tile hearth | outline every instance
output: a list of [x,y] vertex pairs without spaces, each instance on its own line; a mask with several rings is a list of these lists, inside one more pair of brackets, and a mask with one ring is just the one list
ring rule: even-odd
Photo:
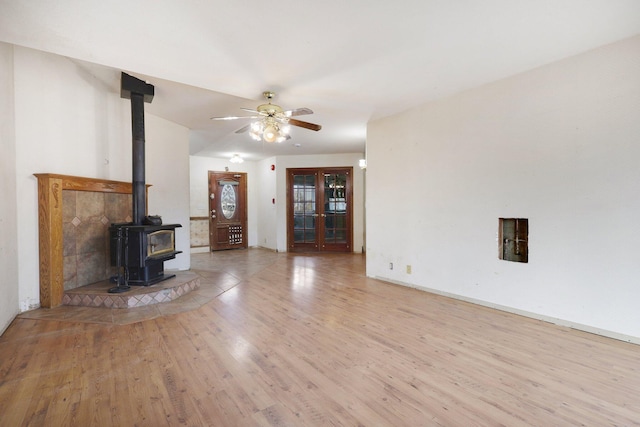
[[[21,313],[17,317],[37,321],[60,321],[78,324],[89,323],[121,325],[145,321],[198,309],[214,300],[252,276],[269,267],[288,255],[259,248],[252,249],[191,254],[191,270],[182,272],[174,272],[176,276],[192,274],[198,277],[200,286],[176,299],[166,302],[129,308],[125,308],[60,305],[53,308],[42,307]],[[141,292],[145,289],[150,290],[160,284],[156,284],[150,287],[137,287],[126,293],[135,292]]]
[[116,284],[106,280],[65,291],[62,301],[62,305],[73,306],[117,308],[130,308],[139,307],[172,301],[200,287],[200,277],[193,273],[178,272],[174,277],[147,287],[143,286],[132,286],[129,291],[122,293],[107,293]]

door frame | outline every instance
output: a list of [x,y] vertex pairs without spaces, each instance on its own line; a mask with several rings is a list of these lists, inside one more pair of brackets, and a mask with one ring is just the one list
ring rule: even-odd
[[[287,239],[287,251],[292,252],[353,252],[353,167],[345,166],[337,166],[333,167],[293,168],[286,168],[286,207],[287,221],[286,225]],[[316,244],[302,243],[295,244],[293,231],[294,217],[292,196],[293,175],[297,173],[304,174],[314,174],[316,178],[316,212],[318,221],[316,221]],[[324,240],[324,216],[325,212],[324,199],[324,178],[325,174],[335,174],[337,173],[345,173],[347,177],[345,185],[346,211],[346,218],[348,231],[345,244],[326,244]]]
[[[208,171],[208,202],[209,246],[210,252],[217,250],[240,249],[248,249],[248,240],[247,219],[248,215],[247,192],[247,173],[243,172],[219,171]],[[225,247],[218,247],[217,243],[214,244],[214,239],[217,235],[219,227],[215,227],[213,215],[219,216],[221,212],[211,206],[217,206],[219,197],[214,192],[214,187],[212,183],[221,179],[238,179],[238,193],[237,208],[240,213],[237,221],[241,226],[242,240],[240,244],[228,245]]]

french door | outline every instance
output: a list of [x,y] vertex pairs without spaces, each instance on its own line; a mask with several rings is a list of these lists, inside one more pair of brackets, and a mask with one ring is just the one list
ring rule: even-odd
[[210,247],[211,251],[239,248],[247,248],[247,229],[246,173],[220,172],[209,171],[209,232]]
[[352,252],[352,230],[353,226],[352,203],[352,184],[353,168],[305,168],[287,169],[287,233],[288,251],[295,252]]

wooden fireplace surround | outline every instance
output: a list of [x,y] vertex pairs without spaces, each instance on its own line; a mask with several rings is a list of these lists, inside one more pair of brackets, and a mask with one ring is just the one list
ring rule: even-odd
[[[64,294],[63,255],[63,205],[62,190],[69,190],[95,192],[132,194],[132,183],[72,176],[46,173],[33,174],[38,178],[38,217],[39,239],[39,264],[40,306],[47,308],[55,307],[60,305]],[[148,184],[145,190],[148,198]]]

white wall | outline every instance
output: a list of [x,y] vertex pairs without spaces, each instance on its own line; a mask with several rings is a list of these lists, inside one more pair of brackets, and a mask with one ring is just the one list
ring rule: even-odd
[[255,202],[258,208],[258,245],[273,250],[277,250],[278,234],[277,222],[278,204],[273,202],[278,201],[277,197],[278,191],[277,175],[278,165],[277,157],[270,157],[257,163],[256,175],[259,182],[259,191]]
[[168,270],[188,270],[190,266],[190,219],[189,208],[190,204],[189,181],[189,129],[150,114],[145,114],[145,163],[146,183],[151,185],[148,191],[148,203],[147,210],[150,215],[160,215],[164,224],[182,224],[181,228],[176,228],[176,249],[183,252],[174,259],[164,263],[164,268]]
[[228,159],[224,159],[195,156],[191,156],[189,160],[190,166],[190,217],[208,217],[209,213],[209,208],[208,171],[224,172],[227,167],[230,172],[236,172],[247,173],[247,198],[248,210],[247,215],[248,243],[249,247],[258,245],[257,235],[258,235],[257,227],[258,209],[255,202],[256,195],[259,184],[254,173],[256,167],[255,162],[247,161],[240,164],[231,163]]
[[[16,166],[18,237],[19,304],[21,311],[37,307],[39,303],[37,195],[37,182],[34,173],[52,173],[126,181],[131,182],[131,101],[120,98],[119,88],[112,88],[66,58],[20,47],[14,47]],[[146,115],[146,129],[147,183],[152,184],[149,199],[149,208],[167,219],[182,223],[187,229],[178,240],[178,245],[188,248],[174,262],[174,268],[189,268],[188,236],[188,186],[187,133],[183,128]],[[160,168],[150,165],[150,161],[162,163]],[[170,208],[167,216],[161,209]],[[169,162],[174,166],[170,169],[165,165]]]
[[[367,275],[421,287],[619,338],[640,341],[640,261],[640,167],[640,77],[640,36],[445,99],[369,124],[367,147]],[[497,231],[499,217],[529,218],[529,263],[498,261]],[[406,274],[406,265],[412,265],[412,274]]]
[[0,271],[2,275],[0,282],[0,292],[2,296],[0,300],[0,335],[4,331],[19,311],[19,286],[17,249],[19,245],[17,233],[18,223],[16,204],[17,199],[15,166],[16,154],[16,147],[14,122],[13,47],[0,42],[0,98],[0,146],[2,152],[0,156],[0,216]]

